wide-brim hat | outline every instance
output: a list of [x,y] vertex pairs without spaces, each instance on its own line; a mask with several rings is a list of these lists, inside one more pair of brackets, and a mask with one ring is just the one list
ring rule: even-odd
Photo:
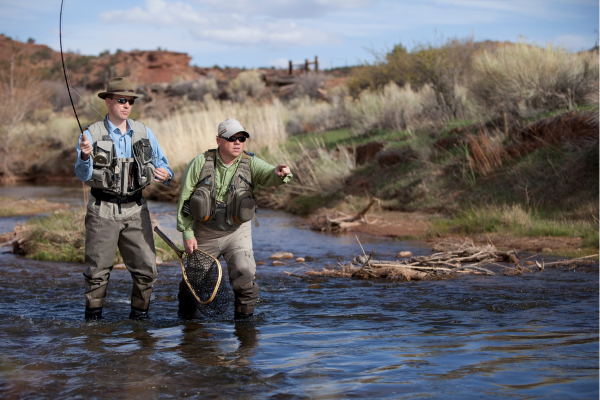
[[117,77],[110,80],[107,86],[107,91],[98,93],[98,97],[104,99],[109,96],[115,95],[126,96],[137,98],[143,97],[143,95],[135,93],[134,88],[129,79],[121,77]]
[[228,119],[218,124],[218,136],[226,139],[238,133],[243,133],[246,138],[250,137],[249,133],[243,128],[239,121],[232,119]]

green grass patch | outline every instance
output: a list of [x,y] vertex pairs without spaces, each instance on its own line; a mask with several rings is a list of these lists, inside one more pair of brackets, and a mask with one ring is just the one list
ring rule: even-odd
[[53,203],[48,202],[44,199],[37,200],[25,199],[18,199],[6,197],[0,197],[0,217],[7,217],[38,214],[51,212],[56,210],[63,209],[67,207],[65,204]]
[[539,213],[526,211],[521,205],[503,206],[472,207],[461,211],[451,218],[440,218],[432,219],[432,224],[428,236],[446,236],[454,234],[467,235],[494,233],[506,234],[515,237],[559,237],[582,238],[582,246],[579,255],[588,254],[592,251],[597,252],[599,247],[599,226],[597,220],[566,220],[563,215],[558,214],[553,218],[547,214],[543,216]]
[[[19,236],[24,239],[20,245],[26,257],[43,261],[51,261],[85,263],[85,233],[84,220],[85,214],[83,210],[54,213],[45,217],[30,218],[19,230]],[[156,250],[158,254],[164,261],[178,259],[174,251],[155,234],[154,238],[155,246],[165,251]],[[117,250],[113,264],[123,263],[123,260],[117,248]]]

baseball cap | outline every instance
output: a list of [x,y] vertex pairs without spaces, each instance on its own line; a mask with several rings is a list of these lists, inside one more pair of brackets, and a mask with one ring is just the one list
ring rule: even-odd
[[234,119],[227,119],[218,125],[218,137],[227,138],[231,137],[237,133],[243,133],[245,137],[249,138],[249,133],[245,131],[240,122]]

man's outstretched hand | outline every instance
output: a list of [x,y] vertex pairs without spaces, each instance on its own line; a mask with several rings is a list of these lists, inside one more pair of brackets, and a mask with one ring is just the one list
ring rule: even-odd
[[280,177],[284,177],[291,173],[291,171],[289,167],[287,165],[283,164],[278,164],[275,170],[276,175],[277,175]]

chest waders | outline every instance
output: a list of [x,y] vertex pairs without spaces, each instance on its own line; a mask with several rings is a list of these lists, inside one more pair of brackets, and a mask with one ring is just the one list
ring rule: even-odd
[[217,149],[205,151],[205,163],[201,171],[199,180],[194,191],[189,200],[189,213],[194,217],[195,223],[201,224],[211,229],[219,231],[229,231],[237,229],[243,223],[251,220],[255,217],[256,205],[256,199],[253,193],[252,175],[250,168],[250,162],[253,155],[244,151],[229,185],[229,192],[226,204],[216,200],[216,174],[215,170]]
[[147,319],[153,285],[157,278],[156,257],[149,211],[142,196],[142,189],[154,180],[153,154],[145,124],[128,119],[133,133],[131,138],[133,158],[118,158],[113,140],[109,134],[108,120],[104,119],[88,127],[92,138],[94,158],[92,178],[84,183],[92,188],[91,193],[96,200],[88,203],[85,221],[85,262],[87,267],[83,275],[85,279],[86,318],[100,318],[116,250],[119,249],[124,263],[132,278],[131,305],[130,319]]
[[84,183],[92,188],[91,194],[96,198],[96,205],[99,205],[100,201],[106,201],[119,204],[119,212],[121,212],[121,204],[135,201],[141,206],[141,199],[142,189],[147,186],[153,181],[155,167],[152,163],[153,151],[147,133],[145,125],[134,120],[128,120],[133,130],[132,141],[133,158],[123,158],[117,157],[115,146],[108,130],[108,121],[104,119],[89,126],[88,130],[92,137],[94,156],[100,155],[93,164],[92,178]]

